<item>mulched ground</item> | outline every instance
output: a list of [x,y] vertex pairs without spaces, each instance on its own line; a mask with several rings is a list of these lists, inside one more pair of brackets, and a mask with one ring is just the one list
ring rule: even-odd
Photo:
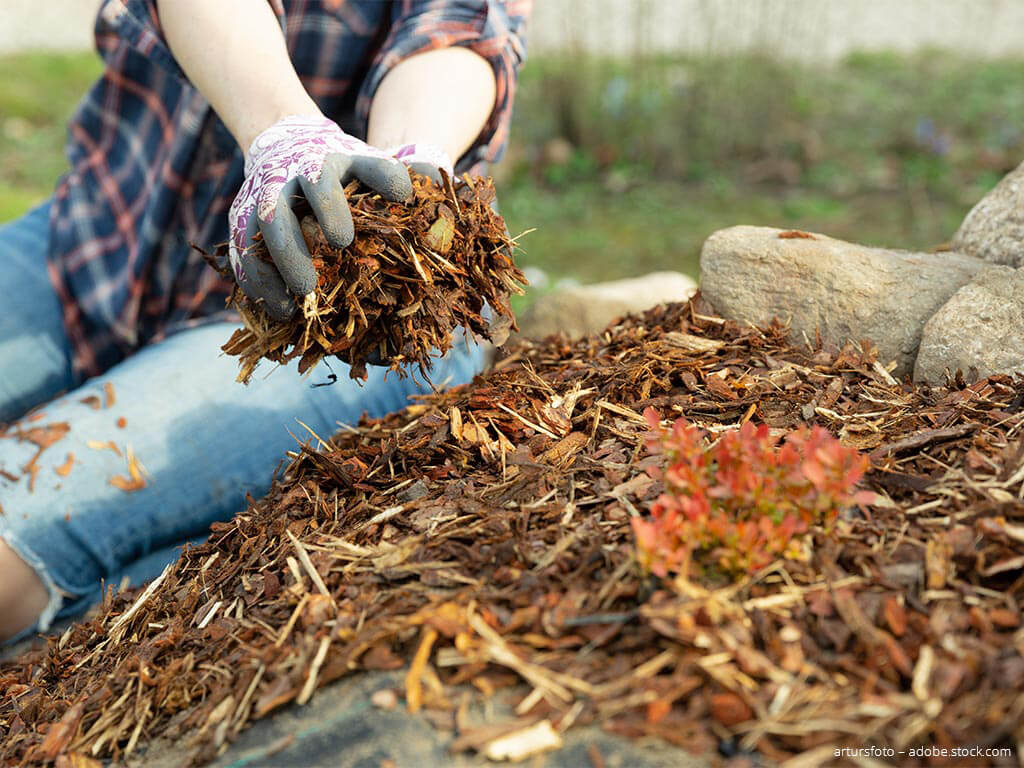
[[[524,733],[551,746],[573,725],[595,722],[620,735],[657,737],[690,750],[718,754],[749,749],[795,765],[1016,765],[1024,717],[1024,434],[1024,379],[1003,377],[931,388],[899,383],[862,348],[788,347],[782,328],[742,328],[715,317],[699,300],[650,311],[582,341],[522,345],[477,382],[303,448],[272,492],[186,554],[146,591],[111,596],[95,617],[74,626],[43,649],[0,667],[0,762],[35,764],[86,755],[124,757],[159,735],[191,744],[196,763],[215,756],[250,722],[292,702],[307,702],[316,688],[359,669],[407,669],[404,695],[408,708],[455,724],[454,750],[523,751]],[[682,414],[717,435],[749,419],[785,430],[816,422],[872,456],[867,486],[881,495],[879,505],[845,514],[832,531],[814,530],[810,562],[782,561],[734,584],[662,583],[637,568],[629,519],[645,510],[661,489],[648,475],[642,412],[649,405],[670,419]],[[513,721],[470,727],[456,685],[469,682],[480,697],[509,695],[517,683],[530,685]],[[1012,757],[911,758],[909,749],[919,746],[1009,748]],[[871,747],[905,754],[833,760],[835,749]]]

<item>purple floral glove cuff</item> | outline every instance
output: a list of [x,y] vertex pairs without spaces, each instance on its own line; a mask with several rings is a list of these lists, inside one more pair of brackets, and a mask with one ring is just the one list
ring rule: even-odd
[[[413,170],[418,170],[422,167],[427,168],[442,169],[450,176],[454,175],[453,163],[448,153],[435,145],[424,143],[413,143],[390,147],[385,151],[389,155],[397,158]],[[431,172],[430,176],[437,176]]]

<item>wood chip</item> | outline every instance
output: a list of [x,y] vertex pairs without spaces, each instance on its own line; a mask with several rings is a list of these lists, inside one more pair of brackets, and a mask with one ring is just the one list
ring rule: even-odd
[[554,729],[549,720],[542,720],[534,725],[497,738],[485,745],[483,752],[488,759],[498,761],[509,761],[518,762],[554,749],[559,749],[562,745],[562,738]]

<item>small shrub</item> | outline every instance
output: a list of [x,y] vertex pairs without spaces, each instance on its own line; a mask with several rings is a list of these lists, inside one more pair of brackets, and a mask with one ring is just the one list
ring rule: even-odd
[[663,578],[671,573],[687,576],[696,567],[720,568],[729,573],[754,572],[781,557],[803,560],[807,541],[804,535],[811,524],[831,525],[841,509],[871,501],[873,494],[854,490],[868,468],[868,459],[819,427],[790,432],[781,443],[770,435],[768,426],[745,423],[740,430],[726,433],[709,448],[705,441],[706,433],[680,417],[668,431],[659,426],[659,414],[649,407],[644,415],[651,427],[648,450],[664,456],[664,467],[653,467],[649,473],[664,480],[665,492],[652,504],[650,519],[633,518],[639,560],[646,569]]

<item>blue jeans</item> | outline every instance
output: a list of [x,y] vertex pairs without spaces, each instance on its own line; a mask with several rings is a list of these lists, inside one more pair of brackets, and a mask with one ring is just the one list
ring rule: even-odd
[[[126,578],[135,585],[157,576],[185,542],[203,540],[211,523],[229,519],[245,507],[245,495],[263,496],[287,451],[311,438],[301,422],[325,439],[336,432],[339,424],[355,424],[364,412],[375,418],[403,408],[411,395],[430,390],[418,375],[402,378],[373,367],[364,386],[350,379],[344,363],[330,362],[338,383],[316,388],[312,384],[327,381],[331,371],[323,363],[304,379],[292,365],[281,370],[266,362],[247,387],[235,382],[237,361],[219,351],[236,326],[222,321],[183,331],[143,349],[97,378],[82,383],[73,379],[61,310],[46,271],[48,203],[20,219],[0,227],[0,424],[22,418],[14,427],[22,430],[64,424],[70,429],[38,456],[33,484],[24,468],[38,451],[36,443],[7,434],[0,447],[0,537],[40,575],[52,598],[37,627],[44,631],[54,618],[81,613],[100,596],[100,581],[116,585]],[[460,342],[446,357],[437,360],[430,376],[438,387],[469,382],[484,364],[481,347]],[[145,469],[144,487],[132,491],[131,456]],[[105,389],[112,389],[116,402],[104,408]],[[25,417],[26,411],[45,402],[44,406]]]

